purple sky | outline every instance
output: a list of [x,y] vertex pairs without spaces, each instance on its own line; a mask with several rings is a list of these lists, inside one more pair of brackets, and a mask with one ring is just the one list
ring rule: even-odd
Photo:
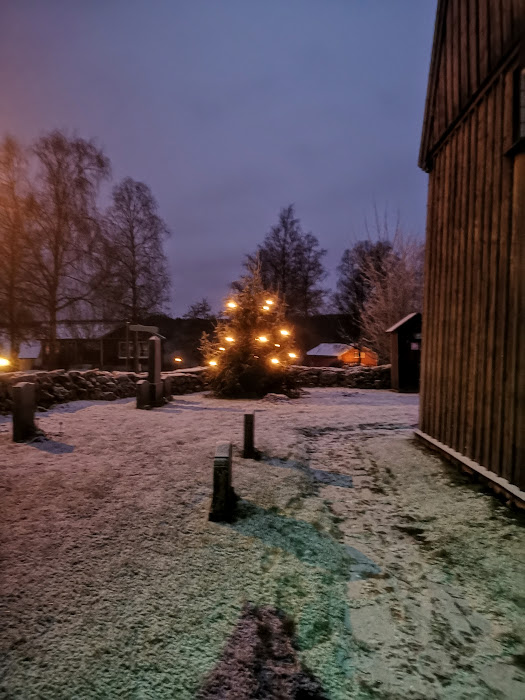
[[253,251],[276,219],[279,209],[293,201],[305,230],[311,230],[327,250],[328,285],[335,284],[335,268],[344,249],[363,236],[364,220],[373,216],[374,201],[380,210],[399,211],[407,231],[424,234],[427,177],[416,167],[431,47],[436,0],[155,0],[0,0],[0,135],[8,132],[28,143],[45,130],[60,126],[97,141],[112,159],[114,179],[129,175],[150,185],[173,235],[166,249],[173,278],[172,313],[182,315],[190,303],[206,295],[217,309],[231,281],[239,275],[244,254]]

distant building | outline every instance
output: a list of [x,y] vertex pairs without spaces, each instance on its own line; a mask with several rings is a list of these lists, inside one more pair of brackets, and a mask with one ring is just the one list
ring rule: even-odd
[[352,365],[361,365],[376,366],[378,357],[376,353],[367,348],[360,348],[357,346],[339,343],[322,343],[317,346],[306,353],[306,361],[309,366],[322,367]]
[[525,491],[525,275],[523,267],[525,248],[525,1],[519,0],[440,0],[438,4],[419,163],[429,175],[422,344],[420,436],[451,458],[480,473],[500,485],[499,476]]
[[422,321],[421,313],[416,312],[408,315],[385,331],[391,335],[391,389],[402,392],[415,392],[419,391],[420,373],[421,339]]
[[[164,370],[184,368],[199,365],[202,361],[199,350],[202,333],[213,334],[214,319],[186,319],[180,318],[174,319],[162,314],[153,314],[143,319],[144,325],[157,327],[162,340],[162,362]],[[126,339],[129,344],[128,368],[131,369],[133,363],[129,360],[133,357],[134,343],[134,332],[126,332],[126,324],[121,324],[103,336],[105,364],[107,368],[116,369],[126,369]],[[148,339],[150,334],[140,332],[138,338],[139,359],[142,367],[147,366],[148,350]]]
[[19,369],[22,371],[37,369],[42,369],[42,346],[41,342],[37,341],[35,342],[21,343],[18,357],[19,361]]

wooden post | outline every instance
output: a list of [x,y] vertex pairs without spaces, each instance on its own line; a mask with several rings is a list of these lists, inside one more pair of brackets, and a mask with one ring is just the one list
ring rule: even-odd
[[244,415],[244,444],[243,457],[246,458],[251,459],[255,458],[256,454],[254,446],[254,413],[248,413]]
[[235,505],[237,498],[232,487],[232,446],[231,442],[218,442],[216,448],[213,469],[213,494],[211,507],[208,520],[215,521],[231,522],[235,514]]
[[34,420],[35,404],[35,385],[27,382],[20,382],[13,386],[13,442],[23,442],[32,438],[38,433]]
[[139,380],[136,384],[136,409],[144,409],[149,408],[150,402],[150,383],[146,380]]
[[151,397],[150,402],[152,406],[159,406],[163,404],[163,383],[161,377],[161,342],[160,338],[156,336],[151,336],[149,340],[148,367],[148,378],[150,385],[150,393]]

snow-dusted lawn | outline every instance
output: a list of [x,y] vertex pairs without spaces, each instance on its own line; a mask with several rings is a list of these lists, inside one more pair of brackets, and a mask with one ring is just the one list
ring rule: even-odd
[[[0,467],[2,510],[2,674],[0,698],[193,698],[234,628],[244,601],[279,607],[295,619],[301,659],[322,682],[330,698],[524,698],[524,539],[522,522],[493,498],[413,443],[411,429],[417,423],[418,397],[387,392],[344,389],[310,389],[306,398],[282,403],[214,400],[201,394],[177,397],[166,408],[137,412],[132,401],[71,403],[37,416],[50,441],[31,445],[12,444],[9,420],[0,423]],[[207,522],[214,446],[221,437],[234,441],[234,487],[243,500],[240,519],[231,526]],[[242,413],[256,409],[256,444],[268,459],[258,462],[241,459]]]

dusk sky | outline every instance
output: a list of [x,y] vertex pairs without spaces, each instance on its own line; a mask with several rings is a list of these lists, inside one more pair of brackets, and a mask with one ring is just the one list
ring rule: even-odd
[[112,160],[114,181],[128,175],[149,184],[160,205],[160,212],[173,233],[166,249],[173,280],[171,314],[183,315],[189,304],[207,295],[215,310],[240,272],[244,255],[254,251],[278,216],[279,209],[293,202],[304,229],[313,232],[327,250],[328,287],[335,285],[335,270],[344,249],[364,235],[364,219],[373,217],[373,205],[394,215],[399,210],[406,231],[424,235],[427,176],[416,167],[429,66],[436,0],[38,0],[0,0],[0,137],[8,132],[27,143],[48,129],[64,128],[96,141]]

